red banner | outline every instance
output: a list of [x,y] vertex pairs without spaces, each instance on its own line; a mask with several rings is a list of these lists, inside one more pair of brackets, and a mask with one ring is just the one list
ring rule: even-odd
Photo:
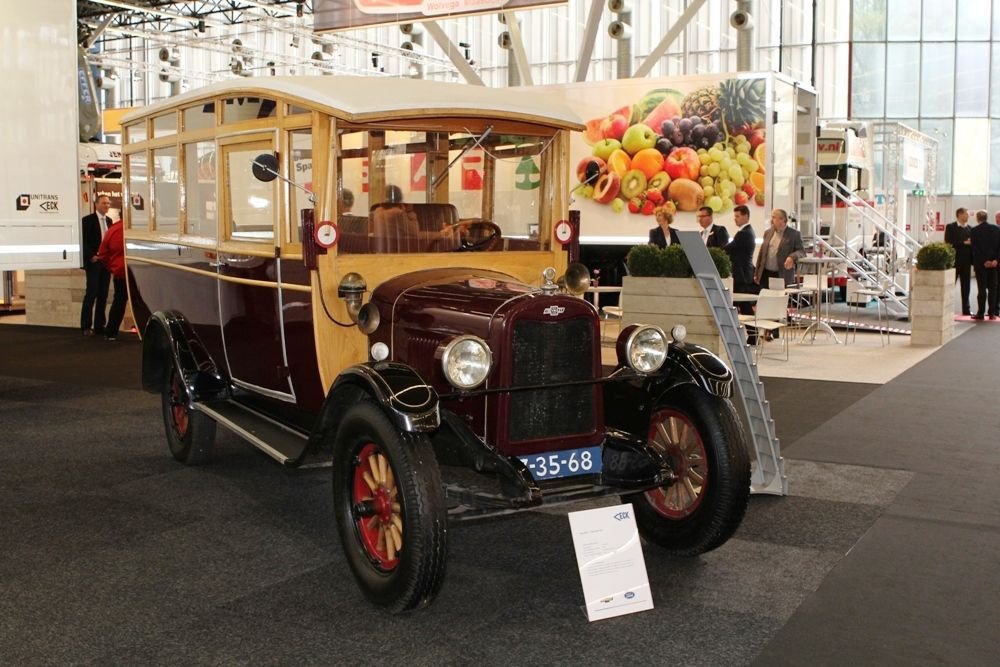
[[400,23],[411,23],[434,19],[538,7],[548,5],[565,4],[567,0],[313,0],[314,30],[318,32],[331,31]]

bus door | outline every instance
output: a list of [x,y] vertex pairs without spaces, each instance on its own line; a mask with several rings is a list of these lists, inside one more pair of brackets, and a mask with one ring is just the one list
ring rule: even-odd
[[226,360],[231,378],[235,384],[280,400],[296,401],[289,372],[284,331],[281,285],[281,264],[277,256],[280,242],[277,234],[281,191],[279,179],[269,178],[257,159],[262,155],[274,156],[275,138],[272,131],[219,139],[223,185],[222,219],[224,233],[220,235],[218,254],[218,277],[219,315]]

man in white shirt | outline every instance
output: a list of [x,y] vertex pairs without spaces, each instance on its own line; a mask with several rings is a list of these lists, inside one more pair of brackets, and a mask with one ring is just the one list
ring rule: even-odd
[[81,252],[81,261],[86,274],[86,289],[82,306],[80,324],[83,335],[88,336],[93,335],[94,330],[103,331],[106,323],[106,305],[110,279],[110,274],[101,262],[97,261],[96,256],[104,234],[112,222],[108,214],[111,203],[109,196],[102,195],[97,198],[95,205],[96,212],[82,217]]
[[699,224],[702,228],[701,235],[703,242],[709,248],[715,247],[724,248],[729,242],[729,234],[727,229],[723,226],[713,224],[713,211],[710,207],[704,206],[698,209],[697,217]]

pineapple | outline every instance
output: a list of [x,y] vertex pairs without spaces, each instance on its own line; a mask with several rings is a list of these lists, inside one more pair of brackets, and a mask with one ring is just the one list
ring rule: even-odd
[[682,116],[688,118],[694,116],[700,116],[707,124],[720,118],[719,91],[719,86],[706,86],[689,94],[682,102]]
[[763,121],[766,108],[766,85],[764,79],[727,79],[721,83],[719,88],[718,105],[721,109],[723,118],[727,131],[731,133],[744,126],[753,127],[758,126]]

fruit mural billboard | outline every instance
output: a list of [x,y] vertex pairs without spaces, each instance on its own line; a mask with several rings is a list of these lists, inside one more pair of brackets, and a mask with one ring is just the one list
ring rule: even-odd
[[701,205],[712,207],[716,224],[724,224],[734,231],[732,213],[735,205],[749,205],[755,228],[763,224],[768,197],[767,150],[769,78],[766,74],[742,74],[623,80],[551,86],[567,96],[586,123],[586,129],[573,137],[571,148],[574,171],[570,207],[581,212],[583,243],[641,243],[655,224],[653,210],[662,206],[673,212],[677,229],[698,229],[695,213]]

